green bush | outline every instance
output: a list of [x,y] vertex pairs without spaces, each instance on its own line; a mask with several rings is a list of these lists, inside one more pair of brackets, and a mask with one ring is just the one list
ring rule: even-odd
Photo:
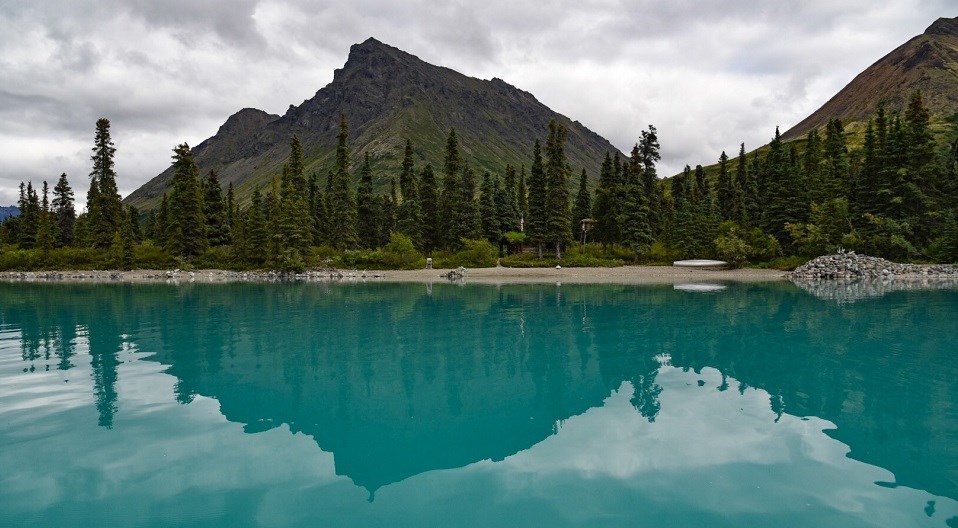
[[416,250],[411,239],[407,236],[394,232],[390,234],[390,242],[382,248],[381,252],[384,269],[419,269],[425,267],[425,258],[420,252]]
[[138,245],[134,248],[134,267],[138,269],[168,269],[174,267],[175,263],[173,257],[161,248],[157,247],[152,241],[147,241],[142,244]]
[[435,268],[456,268],[461,266],[469,268],[490,267],[496,266],[498,258],[498,249],[486,240],[476,240],[462,239],[463,249],[456,253],[450,254],[442,252],[438,252],[433,256]]
[[739,268],[747,261],[748,255],[751,248],[741,239],[734,235],[722,235],[715,239],[714,243],[718,258],[729,263],[732,268]]

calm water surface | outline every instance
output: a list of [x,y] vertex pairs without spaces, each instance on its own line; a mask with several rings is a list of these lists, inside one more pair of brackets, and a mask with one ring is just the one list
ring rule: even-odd
[[804,290],[790,284],[732,285],[718,292],[685,291],[667,286],[478,286],[397,284],[75,285],[0,284],[0,526],[581,526],[958,527],[958,290],[904,291],[859,300]]

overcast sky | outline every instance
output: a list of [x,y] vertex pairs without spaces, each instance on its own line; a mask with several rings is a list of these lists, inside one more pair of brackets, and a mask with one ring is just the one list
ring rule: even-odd
[[0,205],[15,203],[20,180],[53,181],[66,171],[81,203],[85,200],[96,118],[111,119],[120,192],[124,196],[169,166],[172,147],[185,140],[192,146],[214,134],[227,117],[244,106],[279,114],[308,98],[332,80],[333,70],[345,63],[349,46],[371,36],[427,60],[479,78],[499,77],[531,93],[554,110],[578,120],[627,152],[648,124],[657,125],[663,153],[660,175],[675,173],[685,164],[712,163],[723,149],[731,155],[742,141],[750,148],[768,142],[777,124],[785,130],[819,107],[863,69],[941,17],[958,15],[954,0],[804,0],[800,2],[555,0],[551,1],[487,0],[483,2],[278,0],[3,0],[0,4]]

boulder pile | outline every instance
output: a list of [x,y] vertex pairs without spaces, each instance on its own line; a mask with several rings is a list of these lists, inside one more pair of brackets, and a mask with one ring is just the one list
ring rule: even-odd
[[882,258],[861,255],[848,251],[830,255],[818,257],[797,268],[789,274],[790,279],[805,280],[842,279],[877,279],[899,277],[941,277],[958,275],[958,267],[951,265],[928,265],[895,263]]

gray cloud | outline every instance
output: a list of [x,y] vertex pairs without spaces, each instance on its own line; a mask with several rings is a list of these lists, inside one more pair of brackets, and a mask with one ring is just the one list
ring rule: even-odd
[[650,122],[659,128],[663,150],[662,175],[679,171],[684,164],[711,163],[721,151],[736,152],[740,141],[752,148],[768,141],[777,125],[787,128],[817,108],[861,70],[953,8],[948,0],[894,0],[877,5],[871,0],[787,2],[711,2],[636,0],[557,0],[549,3],[502,0],[444,2],[437,0],[330,2],[326,0],[101,1],[55,0],[40,3],[6,2],[0,5],[0,204],[13,202],[21,179],[52,180],[65,170],[82,198],[85,191],[95,119],[104,115],[112,121],[121,191],[129,192],[168,166],[170,149],[182,140],[194,145],[213,134],[231,113],[250,105],[277,114],[307,98],[331,80],[333,70],[343,65],[349,46],[372,36],[435,63],[483,78],[500,77],[533,94],[554,109],[585,124],[626,151]]

